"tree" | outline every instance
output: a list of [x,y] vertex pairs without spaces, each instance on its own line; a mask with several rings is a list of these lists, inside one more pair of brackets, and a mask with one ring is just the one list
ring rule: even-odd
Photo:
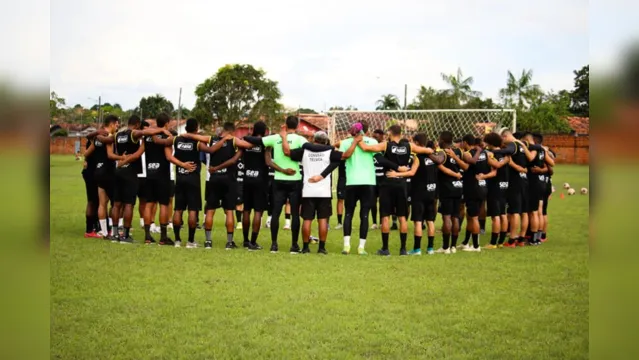
[[376,102],[377,108],[376,106],[376,110],[397,110],[401,108],[400,101],[399,103],[399,99],[396,95],[390,94],[385,94],[387,95],[382,95],[381,99]]
[[477,97],[469,100],[463,107],[467,109],[496,109],[500,108],[499,105],[493,102],[492,98],[480,99],[482,98]]
[[464,77],[460,67],[459,69],[458,67],[457,74],[453,74],[449,75],[442,73],[441,75],[443,80],[448,84],[450,88],[446,90],[447,94],[451,96],[456,100],[456,104],[461,105],[465,103],[474,97],[480,97],[482,92],[475,91],[471,88],[474,82],[473,76],[465,78]]
[[[181,111],[179,115],[180,115],[182,119],[185,119],[190,117],[191,115],[191,110],[182,106],[181,107]],[[177,118],[178,116],[178,109],[175,109],[172,113],[171,115],[173,118]]]
[[437,90],[431,87],[426,88],[425,86],[421,86],[416,97],[408,107],[410,110],[445,109],[456,108],[458,104],[455,98],[446,91],[444,90]]
[[329,111],[355,111],[359,110],[355,107],[351,105],[350,105],[345,108],[341,106],[333,106],[329,108]]
[[510,70],[507,73],[507,83],[506,87],[499,90],[500,97],[502,98],[506,106],[514,106],[519,109],[523,109],[529,107],[532,100],[535,96],[539,96],[541,93],[540,85],[532,84],[532,79],[533,73],[532,69],[530,70],[523,69],[520,77],[516,78]]
[[55,117],[59,117],[59,116],[64,114],[64,109],[66,104],[65,99],[58,96],[54,90],[50,94],[50,119],[53,119]]
[[220,121],[235,121],[245,118],[252,122],[261,118],[274,119],[282,113],[283,107],[279,102],[281,94],[276,82],[267,78],[264,70],[255,68],[250,65],[233,64],[225,66],[219,69],[216,74],[207,79],[196,87],[195,93],[197,97],[196,104],[199,116]]
[[172,103],[161,94],[156,94],[152,96],[144,97],[140,100],[138,107],[134,111],[137,115],[144,119],[145,118],[154,118],[159,114],[163,112],[168,114],[172,114],[174,107]]
[[557,93],[551,92],[543,94],[532,101],[529,109],[517,109],[517,130],[526,131],[548,133],[569,133],[571,130],[566,118],[570,115],[569,107],[571,102],[570,97],[570,92],[563,90]]
[[308,108],[299,108],[298,110],[297,108],[297,113],[302,114],[318,114],[315,110]]
[[574,81],[574,88],[570,94],[571,101],[570,110],[572,114],[583,117],[589,117],[589,102],[590,98],[589,89],[589,65],[587,65],[578,70],[573,71],[575,76]]

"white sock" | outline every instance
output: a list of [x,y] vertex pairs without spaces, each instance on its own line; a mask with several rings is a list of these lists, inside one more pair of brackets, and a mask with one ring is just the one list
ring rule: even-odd
[[105,219],[101,219],[99,220],[100,228],[101,228],[100,233],[104,235],[108,235],[107,230],[107,220]]
[[287,226],[287,227],[291,225],[291,221],[290,219],[286,219],[285,222],[285,226]]
[[118,227],[123,227],[123,218],[120,218],[118,222]]
[[359,246],[360,249],[364,249],[365,247],[366,239],[360,239]]
[[348,236],[344,236],[344,246],[346,247],[350,247],[350,238],[352,237]]
[[144,227],[144,219],[142,218],[140,218],[140,226],[143,227]]
[[272,216],[268,216],[267,219],[267,223],[270,223],[271,221]]

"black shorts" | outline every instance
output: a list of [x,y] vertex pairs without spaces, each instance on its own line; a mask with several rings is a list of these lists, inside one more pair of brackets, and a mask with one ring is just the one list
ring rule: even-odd
[[527,191],[528,186],[522,187],[514,187],[510,186],[507,192],[507,214],[520,214],[528,211],[529,205],[529,197]]
[[168,179],[154,178],[146,178],[143,193],[146,201],[153,203],[157,202],[161,205],[168,205],[170,200],[172,188],[174,192],[174,187],[172,181]]
[[174,210],[179,211],[187,210],[192,211],[200,211],[202,208],[202,202],[201,187],[199,179],[196,181],[180,181],[175,183],[175,197]]
[[146,183],[147,178],[143,177],[138,177],[138,184],[137,195],[138,199],[142,202],[142,201],[146,202],[148,197]]
[[407,204],[410,205],[412,201],[412,197],[411,186],[412,182],[407,182],[406,185],[407,200]]
[[291,214],[299,214],[299,209],[302,189],[301,188],[302,183],[298,181],[275,180],[273,183],[273,211],[281,211],[281,208],[289,201],[291,208]]
[[316,216],[318,220],[319,219],[328,219],[332,214],[332,205],[331,198],[302,198],[302,208],[301,217],[305,220],[313,220]]
[[360,209],[361,213],[368,214],[375,201],[374,192],[375,194],[375,185],[352,185],[346,186],[345,197],[345,205],[346,213],[354,213],[358,201],[360,204]]
[[345,199],[346,185],[346,180],[342,178],[341,177],[338,181],[337,186],[337,199],[339,200],[343,200]]
[[138,179],[136,175],[115,174],[114,179],[113,202],[119,202],[125,204],[135,204],[137,196],[138,188]]
[[380,203],[379,212],[381,217],[385,217],[393,215],[400,217],[406,217],[408,210],[408,198],[406,188],[405,186],[382,186],[380,189]]
[[436,200],[433,198],[423,198],[418,194],[414,194],[411,196],[412,200],[411,207],[412,205],[411,220],[421,222],[425,221],[435,221],[436,215],[436,209],[435,204]]
[[472,217],[478,217],[480,213],[481,206],[483,201],[482,199],[478,199],[468,198],[465,200],[466,212],[467,216]]
[[113,200],[114,196],[113,192],[114,188],[114,175],[111,173],[104,173],[96,172],[94,176],[94,180],[98,188],[100,188],[104,190],[109,198],[109,199]]
[[235,210],[237,202],[237,184],[234,180],[230,181],[216,181],[212,180],[208,182],[208,189],[205,189],[206,197],[206,201],[205,210],[210,210],[217,209],[221,207],[225,210]]
[[543,200],[546,190],[546,183],[535,182],[531,182],[529,188],[528,194],[529,194],[528,212],[538,211],[539,206],[539,202]]
[[268,205],[268,189],[264,183],[257,183],[253,184],[246,184],[243,188],[244,211],[249,211],[262,212],[266,210]]
[[175,196],[175,192],[176,184],[175,180],[169,180],[170,182],[170,192],[169,194],[170,198],[174,198]]
[[492,193],[487,196],[486,205],[486,215],[489,217],[494,217],[504,215],[506,214],[506,191],[501,191],[498,193]]
[[87,202],[98,205],[99,200],[98,191],[98,187],[93,175],[89,173],[83,172],[82,174],[85,185],[85,187]]
[[445,216],[459,217],[460,214],[461,198],[445,198],[439,199],[440,207],[440,213]]
[[236,189],[236,205],[240,205],[244,204],[244,195],[243,191],[244,187],[244,183],[242,182],[237,182]]

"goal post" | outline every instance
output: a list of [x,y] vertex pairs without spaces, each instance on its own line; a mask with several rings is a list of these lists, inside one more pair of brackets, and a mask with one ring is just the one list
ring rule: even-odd
[[493,131],[497,132],[504,128],[516,131],[516,112],[512,109],[439,109],[435,110],[405,110],[353,111],[330,111],[328,115],[330,119],[329,129],[329,135],[333,144],[349,136],[348,131],[353,123],[365,121],[369,124],[369,134],[378,129],[385,131],[392,125],[401,125],[404,136],[411,137],[418,133],[425,133],[428,139],[437,140],[441,131],[451,131],[456,139],[468,134],[479,136]]

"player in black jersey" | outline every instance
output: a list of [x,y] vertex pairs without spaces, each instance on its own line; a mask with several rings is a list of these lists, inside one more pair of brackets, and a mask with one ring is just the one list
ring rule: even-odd
[[[547,154],[544,148],[530,151],[535,154],[534,159],[529,162],[528,171],[530,175],[529,182],[529,204],[528,213],[530,226],[527,236],[528,244],[537,245],[541,244],[542,230],[543,222],[542,218],[543,206],[543,199],[546,192],[546,175],[549,169],[546,163]],[[526,133],[522,139],[529,144],[536,144],[532,133]]]
[[488,164],[497,171],[496,176],[491,178],[487,179],[488,191],[486,203],[486,214],[492,219],[492,230],[490,244],[486,245],[483,249],[494,249],[503,246],[508,230],[508,219],[506,215],[506,196],[508,188],[508,180],[509,170],[507,165],[510,161],[510,157],[499,153],[495,154],[491,151],[499,150],[503,142],[501,136],[495,133],[489,133],[483,138],[488,152]]
[[[468,169],[463,173],[464,193],[464,197],[466,208],[467,222],[466,235],[462,245],[462,250],[467,251],[480,251],[479,240],[480,229],[479,218],[481,207],[486,198],[487,192],[487,184],[486,180],[496,176],[496,170],[493,170],[488,163],[488,156],[485,150],[481,147],[481,143],[477,144],[477,139],[471,135],[467,135],[463,137],[462,149],[464,150],[463,157],[464,162],[469,164]],[[468,243],[472,235],[473,246],[469,248]]]
[[270,228],[272,209],[273,211],[273,186],[275,174],[275,171],[273,167],[273,155],[272,148],[265,148],[265,159],[269,170],[268,175],[268,180],[267,184],[268,192],[268,201],[266,210],[268,215],[265,224],[265,228]]
[[96,165],[95,157],[93,154],[95,147],[92,140],[87,140],[85,148],[82,176],[85,183],[85,186],[87,201],[85,216],[86,223],[85,238],[102,238],[97,232],[99,226],[97,214],[99,205],[98,188],[94,178],[94,173]]
[[[372,224],[371,229],[374,230],[378,228],[377,218],[378,208],[379,189],[381,185],[384,175],[384,167],[379,163],[378,159],[384,156],[383,154],[379,153],[374,156],[375,172],[377,183],[375,187],[375,198],[372,203],[371,210],[372,220]],[[384,131],[380,129],[376,129],[373,133],[373,138],[379,143],[384,142]]]
[[344,203],[346,187],[346,169],[345,160],[342,160],[339,165],[338,170],[337,193],[337,203],[336,210],[338,223],[335,229],[341,229],[343,226],[342,221],[343,219]]
[[419,164],[416,168],[411,183],[411,189],[412,221],[414,221],[414,243],[413,250],[408,253],[411,255],[421,255],[421,243],[423,232],[423,223],[426,222],[427,227],[428,239],[427,254],[434,254],[433,246],[435,233],[435,227],[434,223],[436,216],[436,211],[435,204],[437,197],[437,192],[438,188],[437,183],[438,165],[442,164],[446,158],[443,151],[436,151],[432,148],[433,144],[427,146],[428,142],[425,134],[421,133],[413,137],[414,142],[411,146],[412,151],[416,153]]
[[[540,211],[540,226],[541,236],[540,241],[545,242],[547,238],[547,231],[548,219],[547,212],[548,202],[553,191],[553,187],[551,178],[553,174],[553,169],[555,165],[554,160],[556,156],[554,152],[546,147],[544,147],[546,158],[545,156],[545,161],[549,171],[545,175],[545,180],[546,186],[545,191],[543,195],[542,202],[542,207]],[[533,134],[533,138],[536,144],[543,145],[543,136],[540,134]]]
[[[400,255],[409,255],[406,249],[407,233],[408,229],[406,216],[408,208],[407,197],[406,177],[397,177],[390,174],[394,173],[386,173],[380,189],[380,214],[382,221],[382,248],[378,251],[378,255],[389,256],[390,254],[388,247],[390,227],[390,215],[397,215],[400,225]],[[412,156],[410,143],[401,137],[401,127],[398,125],[394,125],[389,128],[389,140],[384,142],[373,145],[369,145],[361,142],[358,145],[362,150],[370,152],[383,152],[386,159],[400,166],[408,166],[410,157]],[[415,160],[415,168],[419,165]]]

